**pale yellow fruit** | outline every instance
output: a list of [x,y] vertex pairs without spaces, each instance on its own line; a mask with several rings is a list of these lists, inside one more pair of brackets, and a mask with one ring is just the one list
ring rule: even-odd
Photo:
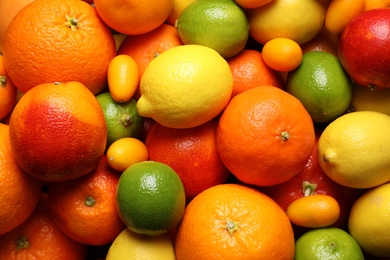
[[349,232],[355,239],[363,250],[364,251],[372,255],[380,257],[390,257],[390,188],[390,183],[387,183],[374,188],[366,192],[356,200],[352,207],[349,218],[348,226]]
[[165,234],[157,236],[152,236],[137,234],[133,232],[126,228],[116,238],[113,242],[108,251],[106,258],[106,260],[135,260],[133,259],[142,260],[175,260],[175,253],[173,243],[169,235]]
[[181,45],[183,46],[174,47],[164,52],[151,61],[148,65],[141,80],[140,87],[141,96],[137,102],[137,110],[139,115],[153,119],[162,125],[173,128],[188,128],[198,126],[209,121],[219,115],[228,103],[230,99],[233,87],[233,77],[231,73],[230,68],[226,60],[211,48],[199,45]]
[[171,24],[169,25],[175,26],[176,21],[180,16],[184,9],[190,4],[196,0],[173,0],[173,7],[170,14],[169,15],[166,20],[166,23]]
[[373,111],[380,112],[386,114],[390,116],[390,88],[378,89],[372,89],[365,87],[354,85],[352,89],[352,96],[351,105],[355,111]]
[[329,1],[327,0],[272,0],[274,1],[260,7],[247,10],[248,18],[250,25],[250,35],[258,42],[263,44],[275,38],[288,38],[300,44],[307,42],[316,36],[324,25],[326,12]]
[[390,137],[389,133],[390,125],[390,116],[378,112],[368,111],[359,111],[342,115],[332,122],[325,128],[318,141],[318,153],[320,166],[323,170],[331,179],[340,184],[348,187],[357,188],[369,188],[377,186],[390,181],[390,155],[389,151],[390,143]]

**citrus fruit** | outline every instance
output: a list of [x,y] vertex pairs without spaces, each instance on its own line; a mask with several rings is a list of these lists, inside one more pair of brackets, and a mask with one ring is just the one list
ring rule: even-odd
[[329,227],[325,228],[322,228],[310,230],[297,239],[295,249],[295,260],[317,260],[330,259],[347,260],[351,259],[362,260],[364,259],[364,255],[357,242],[352,236],[345,231],[341,229],[333,227]]
[[365,7],[365,11],[373,9],[380,8],[389,7],[390,5],[390,1],[388,0],[366,0],[365,3],[366,1]]
[[334,56],[338,57],[338,47],[339,37],[338,35],[334,35],[330,33],[323,27],[319,33],[313,38],[307,42],[303,44],[300,44],[300,45],[302,49],[303,53],[314,51],[320,51],[327,52],[334,55]]
[[143,119],[138,113],[136,109],[136,100],[133,98],[126,102],[116,102],[111,96],[110,92],[103,92],[96,96],[96,98],[100,105],[103,111],[107,128],[107,148],[115,141],[121,138],[128,137],[133,137],[137,138],[140,137],[142,131]]
[[125,226],[117,214],[116,203],[116,189],[120,174],[109,167],[106,157],[103,155],[97,167],[92,172],[85,176],[75,179],[67,181],[53,183],[49,184],[48,199],[48,203],[49,209],[54,221],[64,233],[74,240],[84,244],[93,245],[104,245],[112,242]]
[[233,91],[231,97],[233,97],[240,93],[252,88],[259,86],[268,85],[274,86],[280,88],[284,88],[284,83],[281,76],[274,70],[267,66],[260,51],[252,49],[244,49],[238,54],[231,58],[227,59],[229,65],[233,76]]
[[108,69],[107,75],[109,91],[113,99],[117,102],[126,102],[130,100],[133,96],[138,86],[139,76],[138,68],[137,64],[133,58],[128,55],[122,54],[114,57],[109,64]]
[[368,190],[361,196],[357,199],[352,207],[350,214],[348,226],[350,234],[356,239],[363,251],[375,256],[382,257],[390,257],[390,236],[388,231],[390,227],[390,221],[388,217],[390,213],[390,184],[387,183]]
[[142,234],[138,234],[126,228],[119,234],[109,248],[107,255],[105,259],[109,260],[128,259],[130,255],[134,259],[143,259],[166,260],[175,260],[175,253],[173,243],[171,239],[168,234],[163,234],[156,236],[149,236]]
[[276,38],[288,38],[300,44],[302,44],[310,40],[315,37],[324,25],[326,12],[329,1],[327,0],[318,0],[314,1],[310,0],[274,0],[269,3],[256,8],[246,10],[250,26],[250,36],[258,42],[264,44],[270,40]]
[[38,202],[41,193],[42,183],[24,172],[14,159],[10,148],[9,137],[9,126],[0,123],[0,191],[1,189],[0,200],[1,209],[0,216],[0,235],[10,231],[25,221],[32,213]]
[[340,215],[340,207],[336,199],[331,196],[319,194],[315,195],[304,196],[293,201],[288,207],[286,213],[290,220],[292,222],[297,225],[305,227],[314,228],[319,228],[329,226],[335,223],[338,219]]
[[256,8],[269,3],[273,1],[274,0],[235,0],[236,3],[243,8]]
[[271,86],[262,86],[251,89],[239,94],[232,99],[221,115],[217,131],[217,146],[221,159],[234,176],[243,182],[260,186],[274,185],[288,180],[302,170],[310,156],[315,143],[315,136],[313,123],[309,115],[298,99],[281,89]]
[[369,188],[380,185],[389,181],[390,157],[388,153],[384,152],[386,147],[390,146],[390,140],[387,129],[390,127],[390,116],[378,112],[370,111],[359,111],[346,114],[336,119],[327,126],[320,137],[318,144],[318,153],[320,165],[323,170],[331,179],[344,186],[355,188]]
[[145,144],[141,141],[135,138],[129,137],[125,137],[117,140],[109,146],[106,155],[109,166],[118,171],[122,172],[135,163],[148,160],[148,150]]
[[9,26],[4,39],[3,51],[5,67],[14,84],[24,93],[39,84],[51,82],[62,82],[77,81],[83,84],[95,94],[100,93],[105,86],[108,64],[116,54],[116,48],[114,39],[110,30],[99,17],[94,7],[84,1],[74,0],[69,1],[61,0],[36,0],[18,12]]
[[274,201],[264,194],[246,186],[235,184],[220,184],[207,189],[194,198],[187,206],[183,217],[177,230],[175,242],[176,257],[178,260],[185,259],[189,260],[196,259],[293,259],[294,253],[294,237],[290,222],[285,213]]
[[117,188],[117,210],[122,220],[130,230],[134,232],[153,236],[160,235],[176,227],[181,219],[185,208],[185,195],[184,188],[179,176],[172,168],[165,164],[153,161],[142,161],[134,164],[125,170],[120,177]]
[[0,101],[0,120],[4,119],[12,110],[13,109],[16,102],[17,93],[17,89],[8,76],[7,72],[5,70],[4,64],[4,60],[2,55],[0,55],[0,96],[2,97]]
[[10,143],[15,159],[24,170],[33,176],[44,181],[62,181],[79,177],[88,173],[95,168],[104,153],[107,139],[107,130],[103,112],[95,97],[85,86],[78,82],[69,82],[64,84],[56,83],[46,83],[38,85],[23,95],[13,110],[9,123]]
[[346,71],[353,81],[362,86],[370,88],[390,88],[390,69],[388,65],[390,62],[390,34],[386,33],[390,30],[390,8],[378,8],[376,9],[368,10],[357,15],[353,20],[348,23],[341,34],[338,48],[340,61]]
[[9,232],[1,236],[0,237],[0,260],[19,259],[64,259],[81,260],[86,259],[88,246],[72,239],[63,233],[55,223],[48,209],[46,195],[42,194],[40,199],[33,212],[27,220]]
[[352,84],[350,79],[343,69],[338,58],[331,54],[326,52],[313,51],[304,54],[301,65],[296,69],[288,73],[286,83],[286,90],[301,101],[312,118],[315,123],[325,123],[333,120],[345,113],[350,104],[352,93]]
[[245,12],[236,4],[234,0],[202,0],[200,1],[194,1],[185,8],[179,17],[175,25],[177,29],[180,38],[184,44],[196,44],[209,47],[217,51],[223,58],[229,58],[234,56],[244,49],[248,40],[249,32],[249,24]]
[[390,88],[376,89],[372,89],[357,85],[358,84],[353,84],[352,91],[351,107],[355,111],[374,111],[386,114],[390,116]]
[[299,44],[292,40],[287,38],[275,38],[265,43],[262,49],[262,56],[266,64],[273,69],[279,71],[283,72],[287,72],[295,69],[301,64],[302,58],[302,50]]
[[94,0],[94,4],[96,7],[97,12],[103,21],[109,26],[116,31],[128,35],[136,35],[149,32],[163,24],[169,15],[173,7],[173,0],[149,1],[125,0],[127,1],[119,0]]
[[199,45],[183,45],[168,49],[150,62],[143,75],[140,86],[141,96],[137,102],[137,110],[140,115],[144,117],[148,117],[165,126],[175,128],[185,128],[194,127],[203,124],[219,115],[228,103],[230,99],[233,87],[233,78],[227,61],[220,56],[216,51],[208,47]]
[[196,0],[173,0],[173,7],[169,15],[166,20],[166,23],[172,26],[175,26],[176,21],[180,16],[184,9],[191,3],[195,1]]
[[340,0],[336,1],[330,1],[326,13],[325,22],[324,27],[331,33],[336,35],[340,35],[349,22],[355,18],[356,16],[364,11],[366,3],[366,0]]
[[204,124],[196,127],[184,129],[176,129],[165,127],[158,123],[154,124],[149,131],[146,137],[145,143],[149,153],[149,159],[155,161],[161,162],[166,164],[173,168],[178,174],[183,183],[185,191],[187,202],[194,198],[198,194],[202,191],[212,186],[226,182],[230,173],[220,159],[217,148],[216,139],[216,131],[218,124],[214,119]]

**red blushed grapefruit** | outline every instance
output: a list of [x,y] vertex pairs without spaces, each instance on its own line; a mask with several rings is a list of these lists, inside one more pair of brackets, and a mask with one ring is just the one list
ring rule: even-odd
[[360,14],[347,25],[341,35],[338,48],[340,61],[346,71],[356,83],[362,86],[372,88],[390,88],[390,8],[380,8],[366,11]]
[[70,82],[63,84],[45,83],[35,87],[22,96],[14,109],[9,122],[9,131],[11,148],[14,153],[14,157],[17,162],[26,172],[43,181],[62,181],[76,178],[85,175],[93,170],[97,165],[104,153],[107,139],[107,129],[103,112],[93,93],[79,82]]

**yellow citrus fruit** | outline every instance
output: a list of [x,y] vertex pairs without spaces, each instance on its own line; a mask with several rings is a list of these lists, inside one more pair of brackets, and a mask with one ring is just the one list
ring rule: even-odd
[[386,114],[390,116],[390,88],[382,88],[384,89],[375,88],[373,89],[354,84],[352,88],[352,93],[351,106],[354,111],[373,111],[380,112]]
[[176,21],[187,6],[191,3],[195,1],[196,0],[173,0],[173,7],[169,15],[166,20],[166,23],[171,24],[169,25],[175,26]]
[[350,234],[356,239],[363,251],[378,257],[390,257],[390,217],[389,219],[390,211],[390,183],[387,183],[371,189],[365,192],[356,200],[351,209],[348,225]]
[[347,187],[358,188],[369,188],[377,186],[390,181],[390,155],[387,150],[390,145],[390,138],[389,134],[390,124],[390,116],[378,112],[368,111],[359,111],[346,114],[339,117],[332,122],[325,128],[320,137],[318,143],[318,155],[320,165],[326,175],[336,182]]
[[325,22],[325,28],[330,32],[336,35],[339,35],[350,21],[359,14],[364,11],[366,2],[365,0],[331,0],[326,13]]
[[250,25],[250,36],[259,43],[264,44],[274,38],[288,38],[295,41],[299,44],[304,43],[315,37],[324,25],[326,12],[329,1],[325,0],[274,0],[269,3],[260,7],[247,10],[248,18]]
[[138,234],[133,232],[126,228],[119,234],[110,246],[108,252],[106,256],[106,260],[134,259],[138,259],[169,260],[175,260],[175,253],[173,243],[171,239],[168,234],[164,234],[157,236],[150,236]]
[[137,102],[137,110],[140,116],[152,118],[163,126],[175,128],[185,128],[194,127],[205,123],[220,114],[230,100],[233,88],[233,77],[229,66],[226,60],[213,49],[205,46],[197,45],[182,45],[170,49],[164,52],[151,61],[147,67],[141,80],[140,87],[141,96]]
[[271,68],[278,71],[285,72],[291,71],[297,68],[300,64],[302,60],[303,53],[301,48],[299,44],[292,40],[287,38],[274,38],[265,44],[262,49],[262,56],[266,64]]
[[146,161],[148,158],[148,151],[146,145],[141,141],[135,138],[131,137],[127,137],[125,138],[121,138],[112,143],[108,148],[106,155],[108,160],[108,164],[114,169],[118,171],[122,172],[132,165],[137,162]]
[[117,102],[126,102],[130,100],[133,96],[138,86],[139,80],[139,76],[138,66],[135,60],[130,56],[125,54],[121,54],[114,57],[110,62],[108,66],[107,76],[108,84],[109,91],[113,99]]

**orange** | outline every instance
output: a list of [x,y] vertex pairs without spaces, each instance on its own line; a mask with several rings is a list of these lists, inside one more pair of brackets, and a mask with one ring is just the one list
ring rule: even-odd
[[107,69],[109,63],[116,53],[116,48],[114,38],[110,30],[101,20],[93,7],[84,1],[74,0],[35,0],[19,12],[11,22],[6,33],[3,47],[4,63],[7,71],[14,84],[24,93],[37,85],[42,83],[78,81],[82,83],[95,94],[100,93],[106,84]]
[[0,55],[0,97],[1,95],[0,104],[0,120],[4,119],[12,110],[15,104],[16,104],[17,90],[15,86],[12,82],[7,73],[5,70],[4,64],[4,60],[2,55]]
[[0,124],[0,191],[1,189],[0,198],[0,235],[10,231],[23,222],[31,215],[38,202],[41,193],[42,183],[24,172],[14,159],[10,149],[9,138],[9,126],[4,124]]
[[278,88],[271,86],[261,86],[246,91],[234,97],[226,107],[220,118],[217,133],[217,145],[220,157],[231,173],[244,183],[262,186],[273,185],[287,181],[301,171],[305,166],[315,144],[315,135],[313,123],[310,116],[300,101],[290,94]]
[[365,7],[365,11],[373,9],[380,8],[389,7],[390,5],[390,0],[366,0]]
[[48,198],[48,202],[49,208],[55,222],[63,232],[71,238],[81,243],[92,245],[104,245],[113,242],[117,235],[126,227],[119,217],[116,207],[116,189],[120,174],[116,171],[109,167],[106,157],[102,156],[97,168],[88,175],[69,181],[52,183],[49,187]]
[[301,64],[302,58],[302,50],[299,44],[294,41],[287,38],[275,38],[265,43],[263,47],[262,51],[264,62],[270,67],[275,70],[283,72],[288,72],[293,70],[297,68]]
[[252,88],[259,86],[265,85],[269,85],[274,86],[280,88],[284,88],[282,78],[277,72],[266,65],[263,59],[262,53],[260,51],[249,49],[245,49],[237,55],[231,58],[227,59],[229,65],[233,76],[233,81],[234,81],[232,97],[240,93]]
[[[173,47],[183,45],[174,26],[167,24],[162,24],[157,28],[150,32],[140,35],[128,35],[122,42],[118,49],[118,54],[126,54],[132,57],[136,62],[138,66],[139,74],[139,82],[145,70],[150,61],[160,54],[169,49]],[[136,93],[136,97],[139,97],[139,86]]]
[[301,44],[301,46],[303,53],[309,52],[312,51],[320,51],[327,52],[334,55],[334,56],[338,57],[338,47],[339,37],[336,35],[332,34],[323,27],[322,29],[314,38],[307,42],[303,44]]
[[275,0],[235,0],[236,3],[243,8],[256,8],[262,6],[271,2]]
[[173,0],[148,1],[126,0],[93,0],[97,11],[102,20],[113,29],[118,32],[129,35],[134,35],[143,34],[151,31],[163,24],[169,15],[173,7]]
[[194,198],[198,194],[204,190],[218,184],[225,183],[229,177],[230,173],[223,164],[219,156],[216,144],[216,131],[218,123],[213,120],[197,127],[184,129],[176,129],[165,127],[158,123],[154,124],[146,137],[145,143],[149,152],[149,159],[167,164],[173,168],[179,175],[183,183],[185,191],[187,202]]
[[16,228],[0,237],[0,260],[19,259],[64,259],[81,260],[86,258],[88,246],[80,243],[73,240],[63,233],[55,223],[48,209],[46,194],[42,194],[41,198],[34,211],[28,219]]
[[294,236],[290,221],[285,213],[272,199],[260,192],[246,186],[235,184],[220,184],[204,191],[194,198],[187,206],[176,234],[175,247],[177,260],[209,259],[294,259]]
[[83,85],[77,82],[70,82],[63,84],[46,83],[38,85],[23,95],[15,107],[11,116],[9,124],[11,145],[16,160],[24,170],[39,179],[46,181],[62,181],[79,177],[88,173],[96,167],[105,150],[107,138],[107,129],[103,112],[94,95]]
[[292,223],[304,227],[313,228],[317,228],[326,227],[331,225],[335,223],[338,219],[340,215],[340,208],[339,204],[336,199],[331,196],[322,194],[315,195],[311,195],[302,197],[295,200],[288,206],[286,213]]

